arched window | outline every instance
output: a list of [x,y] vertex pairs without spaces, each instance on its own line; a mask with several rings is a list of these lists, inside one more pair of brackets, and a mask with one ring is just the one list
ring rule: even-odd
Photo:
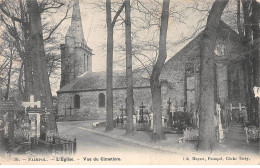
[[80,108],[80,97],[77,93],[74,97],[74,107],[75,109]]
[[105,107],[105,94],[104,93],[100,93],[98,99],[99,99],[99,103],[98,101],[99,104],[99,107]]

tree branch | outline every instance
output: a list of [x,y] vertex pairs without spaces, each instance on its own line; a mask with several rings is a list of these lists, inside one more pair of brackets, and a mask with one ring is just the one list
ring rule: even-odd
[[23,23],[23,21],[19,18],[16,17],[12,15],[7,11],[5,10],[3,6],[4,6],[4,2],[3,1],[0,5],[0,8],[1,10],[5,15],[13,20],[17,21],[18,22]]
[[66,12],[64,18],[63,16],[63,20],[62,18],[59,23],[52,28],[49,34],[44,40],[45,41],[50,39],[52,34],[55,32],[55,31],[61,24],[66,18],[67,20],[68,12],[70,8],[68,8]]
[[125,6],[125,0],[122,5],[120,7],[116,13],[116,15],[115,15],[111,24],[112,24],[112,26],[113,28],[116,22],[118,17],[124,8]]
[[142,61],[134,54],[133,54],[136,59],[140,62],[145,69],[149,75],[150,76],[151,75],[149,71]]

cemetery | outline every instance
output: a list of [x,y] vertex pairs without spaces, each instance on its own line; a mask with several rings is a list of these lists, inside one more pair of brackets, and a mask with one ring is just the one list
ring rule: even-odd
[[52,109],[47,109],[41,101],[34,102],[34,96],[31,94],[29,102],[23,102],[19,106],[15,101],[7,100],[0,100],[0,119],[1,127],[0,134],[1,154],[22,154],[31,153],[47,155],[52,153],[59,154],[71,155],[76,153],[76,148],[77,140],[72,138],[64,138],[64,136],[59,135],[57,131],[48,131],[48,120],[50,113],[54,114],[56,110]]
[[[238,106],[233,106],[230,103],[226,112],[221,108],[220,104],[216,104],[215,122],[214,122],[216,129],[216,138],[220,143],[224,143],[228,137],[229,131],[233,136],[231,124],[237,123],[241,123],[241,129],[243,127],[243,131],[239,134],[240,138],[242,136],[243,141],[249,144],[252,143],[257,143],[260,136],[259,129],[255,126],[251,126],[246,115],[243,120],[237,118],[237,114],[242,114],[246,107],[239,103]],[[178,141],[180,143],[185,143],[185,141],[192,141],[199,142],[199,128],[198,130],[199,121],[197,117],[195,119],[188,111],[187,113],[187,108],[183,107],[174,106],[169,97],[167,105],[164,111],[162,119],[162,123],[164,130],[165,134],[175,134],[181,136]],[[139,108],[136,112],[133,117],[133,122],[135,131],[141,131],[146,133],[151,134],[153,127],[153,113],[149,110],[148,110],[143,102],[141,102]],[[124,108],[122,104],[119,109],[120,113],[114,119],[114,127],[117,129],[125,129],[126,125],[127,115]],[[106,128],[106,121],[102,122],[94,122],[92,125],[93,128]]]
[[[7,39],[1,47],[11,49],[0,54],[0,61],[5,61],[1,65],[0,78],[1,82],[0,95],[0,156],[28,155],[50,155],[73,156],[81,152],[88,154],[94,151],[98,153],[123,152],[134,149],[138,152],[155,151],[160,150],[175,153],[185,151],[184,155],[196,152],[228,151],[237,149],[252,152],[256,146],[259,154],[260,136],[260,47],[259,40],[260,4],[256,10],[253,3],[260,3],[255,0],[249,2],[238,0],[229,6],[237,9],[236,25],[224,10],[229,0],[215,0],[211,9],[198,9],[201,4],[205,8],[207,3],[194,1],[193,6],[188,6],[183,2],[182,11],[178,13],[178,2],[166,0],[150,2],[125,0],[111,3],[111,1],[90,3],[101,10],[97,16],[93,8],[83,7],[84,15],[81,15],[80,4],[88,2],[75,0],[69,2],[28,0],[19,2],[15,9],[7,9],[13,6],[6,0],[0,3],[1,22]],[[181,31],[177,25],[186,27],[186,18],[191,24],[187,30]],[[92,24],[96,24],[99,20],[101,27],[91,30]],[[87,43],[101,45],[92,50]],[[135,19],[130,19],[131,8],[137,13],[133,15]],[[86,25],[90,28],[88,35],[83,31]],[[102,156],[101,161],[114,160]],[[86,24],[90,17],[93,17],[91,24]],[[60,17],[47,18],[53,14]],[[60,13],[66,14],[62,20]],[[106,66],[100,63],[105,59]],[[185,13],[187,9],[195,11]],[[226,16],[221,18],[223,10]],[[53,23],[60,19],[56,26]],[[68,20],[67,25],[61,23]],[[116,26],[126,26],[120,29]],[[94,35],[91,31],[100,33]],[[97,17],[104,16],[103,20]],[[171,24],[168,20],[174,20]],[[18,79],[12,79],[13,75]]]

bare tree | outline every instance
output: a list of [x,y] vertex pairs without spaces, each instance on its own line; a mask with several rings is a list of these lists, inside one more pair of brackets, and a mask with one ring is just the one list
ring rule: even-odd
[[116,13],[112,21],[111,10],[111,0],[106,0],[106,13],[107,33],[107,65],[106,78],[106,94],[107,98],[106,100],[107,104],[106,105],[107,117],[106,122],[107,120],[106,130],[108,131],[113,129],[114,128],[113,119],[113,55],[114,41],[113,37],[114,31],[113,29],[118,17],[122,11],[124,7],[125,3],[122,4]]
[[[34,84],[35,86],[33,75],[33,63],[29,53],[31,49],[30,42],[30,23],[27,6],[25,0],[14,1],[7,1],[3,0],[0,4],[0,18],[5,28],[9,34],[14,40],[15,47],[20,56],[21,60],[21,69],[18,82],[18,86],[20,91],[24,96],[24,100],[28,99],[29,95],[31,94],[40,95],[37,93],[33,93],[40,89],[34,89]],[[44,21],[43,26],[43,32],[45,48],[47,50],[46,55],[47,55],[46,60],[48,67],[48,75],[51,76],[59,66],[60,62],[56,54],[59,49],[58,47],[53,47],[57,41],[56,31],[60,26],[63,21],[68,18],[68,12],[71,7],[69,4],[65,12],[65,16],[58,21],[58,23],[50,21],[50,19],[44,19],[46,18],[50,18],[49,15],[59,12],[64,12],[60,9],[65,4],[58,1],[46,1],[44,0],[39,2],[39,9]]]
[[155,141],[160,140],[165,138],[165,137],[162,125],[162,106],[161,89],[161,85],[159,79],[160,74],[164,64],[167,57],[166,42],[168,25],[169,11],[169,6],[170,0],[164,0],[163,3],[162,9],[161,20],[159,43],[159,54],[156,62],[154,66],[153,67],[152,73],[150,78],[150,82],[152,97],[152,102],[153,118],[154,122],[153,135],[152,139]]
[[127,91],[126,89],[127,97],[126,107],[127,115],[127,121],[126,134],[131,134],[134,132],[133,119],[134,108],[133,103],[134,103],[133,98],[133,81],[132,62],[132,52],[131,25],[131,11],[130,0],[125,0],[125,27],[126,53],[126,77]]
[[229,0],[216,0],[212,6],[208,16],[206,27],[203,33],[202,40],[201,38],[200,55],[200,94],[201,92],[200,98],[199,129],[199,139],[200,137],[199,146],[199,150],[213,150],[216,141],[215,128],[214,122],[215,102],[215,74],[214,53],[214,49],[215,49],[217,33],[216,33],[223,11]]

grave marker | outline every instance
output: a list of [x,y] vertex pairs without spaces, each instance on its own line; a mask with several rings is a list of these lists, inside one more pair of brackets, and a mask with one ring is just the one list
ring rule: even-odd
[[43,109],[34,108],[30,108],[28,111],[29,119],[31,122],[31,137],[35,137],[40,138],[41,134],[41,116],[42,114],[46,114],[45,110]]
[[260,87],[255,87],[253,88],[255,96],[256,97],[260,98]]
[[136,115],[133,115],[133,124],[135,128],[137,123],[137,119]]
[[[151,126],[150,127],[151,129],[155,128],[153,126],[154,121],[153,123],[153,113],[152,113],[150,114],[149,115],[149,122]],[[162,116],[162,127],[165,127],[165,121],[164,123],[165,118],[166,117]]]
[[67,115],[66,109],[70,109],[69,110],[70,114],[71,117],[72,112],[71,114],[72,110],[73,109],[75,108],[72,108],[71,104],[68,108],[65,107],[64,110],[65,108],[65,116],[67,116]]
[[238,107],[233,107],[231,103],[230,106],[230,110],[240,109],[239,110],[239,111],[243,111],[241,110],[246,108],[244,105],[243,107],[241,103],[240,102]]
[[25,109],[26,111],[27,107],[37,108],[41,108],[41,101],[39,101],[35,102],[34,97],[34,95],[30,95],[30,101],[28,102],[22,102],[22,106],[26,108]]
[[11,101],[4,101],[0,100],[0,112],[13,112],[15,109],[15,103]]
[[[13,143],[14,137],[14,116],[15,106],[15,102],[11,101],[0,101],[0,118],[2,118],[3,119],[4,127],[5,132],[8,137],[8,139],[9,139],[11,143]],[[5,113],[7,115],[6,120],[5,122],[3,117]]]

